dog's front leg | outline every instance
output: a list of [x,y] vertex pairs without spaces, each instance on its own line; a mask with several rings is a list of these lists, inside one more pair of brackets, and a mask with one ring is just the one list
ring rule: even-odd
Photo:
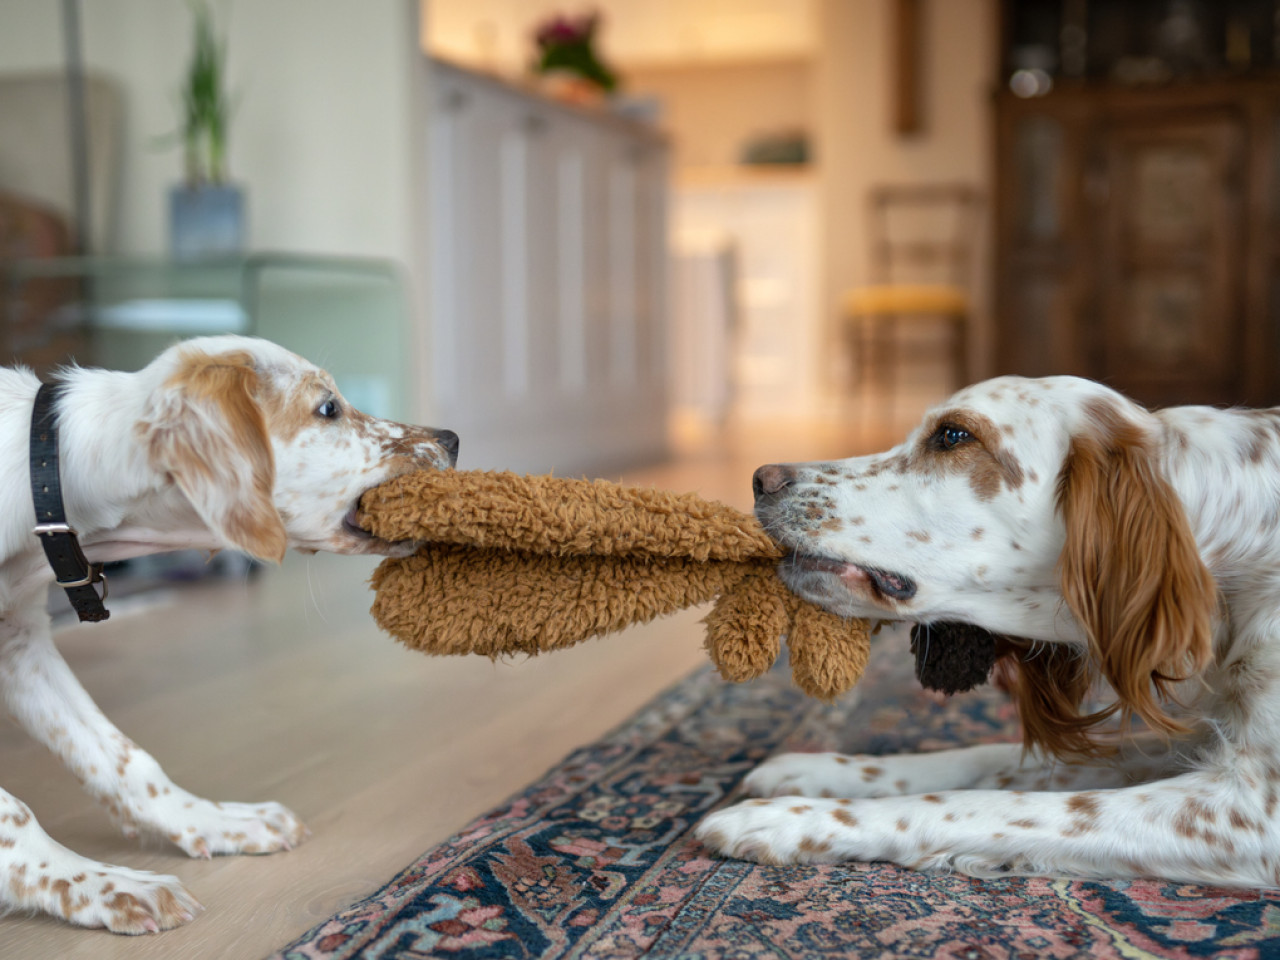
[[785,798],[747,801],[707,816],[695,833],[711,849],[729,856],[776,864],[883,860],[918,869],[944,869],[982,877],[1026,875],[1096,878],[1159,877],[1205,883],[1260,886],[1280,886],[1277,835],[1267,808],[1276,802],[1259,791],[1197,773],[1139,786],[1097,791],[1024,793],[1012,791],[970,790],[881,799]]
[[786,753],[771,757],[750,773],[744,781],[745,792],[756,797],[800,796],[815,797],[869,798],[908,795],[963,789],[1077,790],[1119,787],[1173,775],[1178,757],[1167,742],[1144,742],[1127,745],[1113,763],[1086,764],[1048,760],[1016,743],[985,744],[931,752],[875,756],[831,753]]
[[201,907],[176,878],[93,861],[77,854],[50,838],[23,803],[0,789],[0,907],[9,910],[39,910],[84,927],[105,927],[115,933],[138,934],[156,932],[190,922]]
[[294,814],[279,804],[214,803],[194,796],[172,782],[154,759],[112,725],[81,686],[53,644],[42,602],[40,610],[15,611],[0,629],[0,692],[11,715],[35,738],[55,753],[130,837],[142,829],[166,837],[193,857],[209,857],[216,854],[267,853],[294,847],[307,837],[307,830]]

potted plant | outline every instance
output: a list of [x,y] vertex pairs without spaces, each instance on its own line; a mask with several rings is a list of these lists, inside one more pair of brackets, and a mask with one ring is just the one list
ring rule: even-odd
[[553,96],[577,102],[592,102],[614,92],[618,85],[617,75],[600,58],[595,48],[595,38],[600,19],[596,12],[578,17],[554,16],[538,27],[535,32],[536,56],[531,66],[534,73],[542,77]]
[[194,17],[194,39],[192,55],[181,92],[182,122],[178,135],[184,150],[185,181],[170,190],[170,244],[173,257],[184,259],[235,254],[243,248],[245,235],[245,201],[243,189],[227,180],[227,130],[231,105],[225,88],[226,46],[216,35],[212,15],[205,0],[191,0]]

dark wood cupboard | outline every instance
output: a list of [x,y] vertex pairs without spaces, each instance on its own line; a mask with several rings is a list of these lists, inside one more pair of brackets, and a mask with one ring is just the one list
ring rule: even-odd
[[[1015,94],[1009,81],[996,96],[996,361],[999,371],[1035,376],[1067,372],[1102,380],[1146,404],[1196,403],[1270,405],[1280,401],[1280,80],[1269,68],[1230,76],[1212,71],[1191,76],[1165,76],[1159,83],[1127,84],[1096,76],[1055,77],[1033,96]],[[1005,71],[1006,82],[1017,72],[1016,64]]]

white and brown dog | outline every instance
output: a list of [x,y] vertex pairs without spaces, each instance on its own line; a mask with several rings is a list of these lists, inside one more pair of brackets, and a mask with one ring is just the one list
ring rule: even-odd
[[[1148,877],[1245,886],[1280,886],[1280,411],[1179,407],[1150,412],[1100,384],[1067,377],[1032,380],[1001,378],[966,388],[930,413],[904,444],[886,453],[834,462],[763,466],[755,476],[756,512],[770,534],[791,553],[781,572],[794,591],[838,614],[921,624],[961,623],[1004,635],[1004,661],[1022,721],[1025,742],[889,757],[793,754],[772,758],[748,776],[745,789],[757,797],[706,817],[697,834],[725,854],[774,863],[873,860],[987,876],[1018,874],[1105,878]],[[1112,716],[1141,720],[1148,731],[1109,736],[1100,722]],[[1091,710],[1086,696],[1097,679],[1110,686],[1111,706]]]
[[[134,374],[71,367],[60,374],[55,411],[65,513],[89,562],[96,563],[185,548],[237,548],[261,560],[280,561],[288,548],[355,554],[406,555],[413,546],[376,540],[355,525],[355,508],[363,491],[407,470],[449,467],[457,458],[457,435],[375,419],[348,406],[328,374],[279,346],[256,338],[214,337],[180,343]],[[46,597],[52,573],[34,528],[28,449],[33,405],[40,383],[28,370],[0,369],[0,481],[9,492],[0,513],[0,696],[14,719],[58,756],[128,836],[144,831],[166,837],[192,857],[287,850],[306,838],[306,827],[279,804],[214,803],[194,796],[169,780],[156,761],[112,726],[76,680],[52,643]],[[80,925],[133,934],[169,928],[190,920],[200,907],[176,879],[91,861],[52,841],[21,801],[0,789],[0,908],[42,910]]]

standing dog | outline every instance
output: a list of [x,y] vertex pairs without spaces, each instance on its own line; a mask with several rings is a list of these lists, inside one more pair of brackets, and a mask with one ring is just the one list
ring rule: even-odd
[[[725,854],[774,863],[885,860],[915,868],[953,870],[977,876],[1151,877],[1242,886],[1280,886],[1280,413],[1184,406],[1151,413],[1098,383],[1065,378],[1002,378],[966,388],[930,413],[904,444],[884,454],[826,463],[764,466],[755,475],[756,515],[790,555],[781,572],[794,591],[838,614],[924,624],[965,623],[1005,636],[1003,661],[1023,722],[1024,745],[986,745],[929,754],[882,757],[794,754],[772,758],[748,776],[745,789],[759,798],[707,816],[697,834]],[[1110,686],[1111,706],[1089,712],[1083,704],[1099,678]],[[1126,723],[1109,735],[1099,722],[1111,717],[1142,721],[1147,731],[1135,735]]]
[[[192,340],[171,348],[136,374],[73,367],[61,373],[54,409],[65,514],[91,564],[186,548],[237,548],[259,559],[280,562],[288,548],[349,554],[407,555],[414,547],[375,540],[354,522],[362,492],[408,470],[449,467],[457,460],[457,435],[374,419],[348,406],[327,373],[268,341],[230,336]],[[28,370],[4,369],[0,373],[0,479],[7,494],[0,511],[0,696],[15,720],[58,756],[129,837],[143,830],[166,837],[192,857],[288,850],[307,837],[305,825],[280,804],[214,803],[194,796],[169,780],[156,761],[115,729],[80,686],[53,644],[45,601],[52,573],[36,534],[28,446],[38,381]],[[80,925],[127,933],[153,932],[190,921],[199,906],[176,879],[91,861],[51,840],[21,801],[0,789],[0,908],[45,911]]]

